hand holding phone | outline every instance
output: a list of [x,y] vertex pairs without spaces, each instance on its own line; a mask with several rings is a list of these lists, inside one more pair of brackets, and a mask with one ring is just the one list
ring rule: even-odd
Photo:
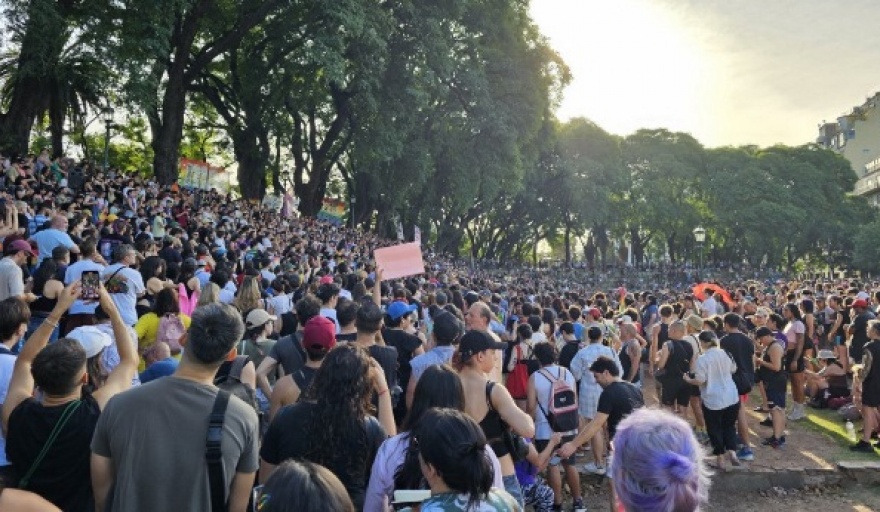
[[99,297],[100,277],[98,271],[84,271],[81,278],[82,284],[82,298],[85,300],[97,300]]

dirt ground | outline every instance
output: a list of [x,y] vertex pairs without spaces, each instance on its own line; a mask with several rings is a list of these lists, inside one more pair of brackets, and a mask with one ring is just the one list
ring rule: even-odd
[[[880,511],[880,488],[853,487],[845,488],[820,488],[810,487],[802,489],[784,489],[778,488],[757,492],[711,492],[709,510],[723,510],[727,512],[749,512],[780,507],[787,512],[829,510],[836,512],[857,512]],[[764,416],[750,411],[750,428],[755,459],[749,466],[756,469],[769,468],[780,470],[795,468],[834,468],[840,460],[873,460],[871,455],[853,454],[847,449],[844,440],[806,420],[799,422],[790,422],[787,428],[787,445],[781,449],[774,449],[760,445],[760,440],[770,435],[770,429],[759,425]],[[585,503],[590,511],[610,511],[607,481],[594,475],[583,474],[581,481]],[[588,451],[585,456],[577,458],[579,465],[593,458]],[[836,422],[841,421],[832,415],[824,415]]]
[[[809,488],[796,490],[772,489],[767,491],[730,493],[726,492],[710,493],[710,503],[705,510],[715,510],[729,512],[753,512],[763,510],[784,510],[788,512],[816,512],[823,511],[846,512],[869,512],[880,511],[880,489],[861,487],[855,487],[844,489],[836,487],[831,489]],[[601,484],[601,490],[598,478],[592,477],[583,477],[582,486],[586,505],[591,512],[611,512],[606,484]]]

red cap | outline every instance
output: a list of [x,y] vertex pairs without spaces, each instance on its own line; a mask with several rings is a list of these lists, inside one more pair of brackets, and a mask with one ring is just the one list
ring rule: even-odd
[[867,308],[868,304],[866,300],[864,299],[856,299],[852,304],[852,308]]
[[333,283],[334,281],[333,277],[329,275],[324,275],[326,276],[322,276],[319,280],[320,285]]
[[598,319],[602,317],[602,315],[601,311],[597,308],[593,307],[588,310],[588,312],[593,318]]
[[332,349],[336,344],[336,326],[333,321],[325,317],[319,315],[308,320],[304,326],[303,331],[303,339],[302,343],[304,347],[318,349]]
[[27,241],[20,239],[11,242],[5,249],[6,254],[11,254],[23,251],[36,258],[38,255]]

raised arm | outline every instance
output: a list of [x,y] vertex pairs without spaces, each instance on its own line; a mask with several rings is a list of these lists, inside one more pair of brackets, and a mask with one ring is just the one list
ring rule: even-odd
[[81,294],[81,287],[80,282],[76,281],[60,293],[55,307],[48,317],[31,336],[25,344],[15,363],[6,398],[3,404],[2,413],[2,428],[5,433],[11,413],[21,402],[33,396],[34,380],[31,371],[33,361],[37,354],[47,345],[52,333],[62,316],[73,303]]
[[375,274],[375,280],[373,294],[373,301],[377,306],[381,307],[381,302],[382,296],[381,289],[381,283],[383,279],[384,269],[377,266]]
[[131,382],[137,371],[139,362],[139,356],[134,341],[130,339],[129,331],[113,301],[103,284],[99,283],[99,299],[101,307],[107,314],[110,319],[116,345],[120,360],[119,364],[110,372],[104,385],[92,394],[102,410],[111,397],[131,387]]

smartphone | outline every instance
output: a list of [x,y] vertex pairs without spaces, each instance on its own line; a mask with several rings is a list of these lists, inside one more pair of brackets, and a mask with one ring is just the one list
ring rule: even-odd
[[100,277],[98,271],[83,271],[81,280],[82,288],[82,298],[85,300],[95,300],[99,298]]

